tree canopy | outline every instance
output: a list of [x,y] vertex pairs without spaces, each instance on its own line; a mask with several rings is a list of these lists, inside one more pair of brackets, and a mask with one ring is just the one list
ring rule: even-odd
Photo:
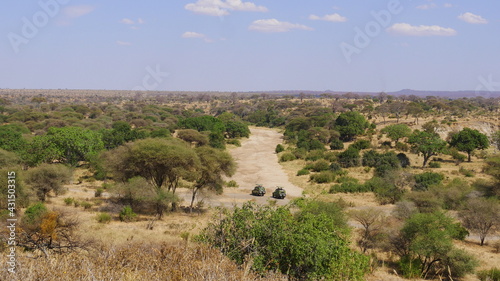
[[468,162],[471,162],[471,155],[473,151],[477,149],[481,150],[485,149],[489,147],[489,141],[487,136],[481,133],[477,130],[474,130],[469,128],[465,128],[459,132],[451,136],[450,144],[452,147],[456,147],[459,151],[466,152],[468,155]]
[[416,130],[408,139],[408,143],[412,145],[413,150],[423,155],[424,159],[422,167],[425,167],[430,157],[437,155],[445,150],[447,143],[443,140],[437,134],[424,131],[420,131]]

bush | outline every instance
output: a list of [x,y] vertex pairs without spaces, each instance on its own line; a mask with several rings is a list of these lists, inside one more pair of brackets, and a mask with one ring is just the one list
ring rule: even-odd
[[333,161],[330,165],[329,170],[335,172],[339,172],[343,169],[342,168],[338,163],[334,162]]
[[120,221],[129,222],[134,221],[137,214],[133,212],[132,208],[129,206],[125,206],[120,213],[119,216]]
[[312,168],[312,171],[317,172],[319,172],[329,170],[330,166],[330,164],[328,161],[324,160],[319,160],[311,164]]
[[355,149],[360,150],[367,149],[371,147],[371,145],[370,141],[366,140],[357,140],[357,141],[350,145],[349,147],[351,147]]
[[427,172],[424,173],[415,175],[414,176],[415,181],[414,190],[421,191],[423,191],[427,190],[429,186],[434,185],[440,184],[441,182],[444,178],[443,174],[439,173]]
[[330,171],[322,171],[322,172],[315,174],[311,175],[310,177],[310,181],[312,181],[316,183],[329,183],[334,181],[336,176],[336,175],[334,172]]
[[278,144],[275,149],[275,152],[278,153],[283,152],[285,149],[283,145],[282,144]]
[[475,175],[475,173],[471,170],[467,169],[463,167],[460,167],[459,169],[459,173],[465,176],[466,177],[474,177]]
[[297,176],[307,175],[311,174],[310,173],[308,169],[302,169],[297,172]]
[[92,204],[88,202],[84,201],[83,201],[79,204],[83,207],[84,207],[85,210],[90,209],[92,206]]
[[238,147],[241,147],[241,143],[240,140],[236,139],[227,139],[226,142],[228,144],[234,145]]
[[72,205],[74,202],[74,198],[68,198],[70,197],[64,199],[64,203],[68,206]]
[[309,152],[308,152],[306,156],[305,155],[305,160],[310,161],[316,161],[324,158],[324,151],[320,150],[313,150]]
[[399,142],[395,144],[395,149],[397,150],[406,152],[409,151],[410,148],[408,144],[400,142]]
[[429,163],[428,167],[431,168],[441,168],[441,164],[438,162],[433,161]]
[[402,168],[410,167],[409,166],[411,165],[410,160],[407,156],[407,155],[403,153],[399,153],[398,155],[397,153],[397,157],[399,160]]
[[[364,275],[368,270],[369,258],[356,252],[349,248],[348,235],[341,235],[345,232],[345,226],[340,227],[331,221],[336,217],[324,212],[324,208],[308,208],[309,204],[305,202],[299,206],[300,210],[295,213],[290,210],[290,206],[260,206],[251,202],[247,202],[241,208],[237,207],[232,210],[221,210],[216,219],[205,228],[197,239],[219,249],[238,264],[243,265],[249,256],[253,258],[252,269],[257,272],[275,271],[287,274],[290,279],[303,280],[331,280],[336,277],[340,280],[363,280]],[[253,241],[250,247],[241,247],[249,241]],[[341,215],[342,211],[335,213]]]
[[350,147],[346,150],[338,155],[338,161],[341,166],[345,168],[353,167],[357,167],[360,166],[361,162],[361,157],[358,150]]
[[340,150],[344,149],[344,143],[339,139],[336,138],[332,139],[332,140],[330,144],[330,149],[333,150]]
[[101,197],[104,190],[101,188],[97,188],[99,189],[96,189],[94,196],[95,194],[95,197]]
[[238,185],[236,181],[232,180],[231,180],[227,182],[226,185],[228,187],[238,187]]
[[280,162],[286,162],[295,160],[298,158],[295,155],[289,152],[285,152],[287,153],[283,153],[280,157]]
[[478,272],[477,275],[480,280],[481,281],[500,281],[500,269],[498,268],[493,268],[489,270],[483,270]]
[[421,274],[421,268],[422,264],[420,260],[407,255],[408,256],[403,256],[398,263],[398,266],[401,271],[402,274],[404,278],[410,279],[419,278]]
[[101,213],[97,215],[96,219],[99,223],[103,223],[105,224],[109,223],[112,219],[111,215],[110,215],[107,213]]
[[293,151],[293,155],[297,158],[295,159],[305,159],[308,153],[309,152],[305,149],[301,148],[298,148]]
[[347,181],[340,184],[332,185],[329,190],[329,193],[336,193],[340,192],[349,193],[370,192],[369,191],[366,186],[355,181]]

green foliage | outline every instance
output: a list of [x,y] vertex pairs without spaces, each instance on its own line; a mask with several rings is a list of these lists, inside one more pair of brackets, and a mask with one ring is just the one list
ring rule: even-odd
[[360,150],[367,149],[371,147],[371,145],[370,141],[366,140],[362,139],[364,140],[358,140],[349,146],[355,149]]
[[466,177],[474,177],[475,173],[471,170],[467,169],[463,167],[460,167],[459,169],[459,173],[465,176]]
[[289,152],[287,152],[283,153],[280,157],[280,162],[286,162],[296,160],[297,158],[293,153]]
[[297,176],[307,175],[311,174],[310,173],[308,169],[302,169],[297,172]]
[[241,147],[241,143],[239,139],[227,139],[226,142],[226,144],[233,145],[237,147]]
[[278,153],[283,152],[285,149],[283,145],[282,144],[278,144],[275,149],[275,152]]
[[371,191],[368,186],[359,183],[355,181],[347,181],[339,184],[333,185],[329,188],[329,193],[336,193],[340,192],[347,193],[354,193],[367,192]]
[[451,272],[453,277],[460,277],[472,270],[477,264],[471,256],[464,252],[455,249],[452,242],[453,238],[458,236],[459,229],[452,219],[441,212],[436,212],[432,213],[417,213],[411,216],[405,223],[401,231],[401,235],[404,240],[408,242],[407,249],[410,259],[419,259],[421,264],[420,270],[421,274],[420,276],[425,278],[429,273],[443,274],[448,267],[455,270]]
[[463,209],[459,212],[459,216],[467,229],[473,233],[478,234],[481,246],[484,244],[486,237],[496,229],[500,227],[500,204],[498,200],[481,198],[471,198],[464,205]]
[[446,142],[440,138],[437,134],[424,131],[420,131],[416,130],[408,139],[408,143],[411,144],[413,150],[418,153],[423,155],[424,159],[422,167],[423,166],[424,168],[430,158],[431,157],[440,153],[444,152],[446,146]]
[[195,130],[191,129],[185,129],[183,130],[178,130],[177,133],[177,137],[189,143],[194,143],[198,146],[208,145],[209,141],[208,136]]
[[241,122],[237,121],[233,121],[229,120],[231,121],[224,122],[226,130],[226,133],[229,138],[238,138],[247,137],[247,139],[250,135],[250,131],[247,125]]
[[[142,131],[138,131],[137,129],[132,129],[130,124],[125,121],[117,121],[112,124],[112,129],[106,130],[101,130],[100,132],[102,136],[102,141],[105,149],[109,150],[115,148],[128,142],[135,141],[135,140],[145,138],[146,134]],[[171,134],[167,129],[161,130],[155,131],[154,136],[151,137],[160,137]]]
[[380,154],[373,150],[369,150],[371,151],[367,151],[363,154],[363,158],[362,162],[363,166],[375,167],[375,175],[380,177],[384,177],[388,173],[393,170],[398,170],[402,166],[400,160],[395,153],[391,151],[386,153]]
[[75,198],[68,197],[63,199],[65,200],[64,201],[65,205],[70,206],[71,204],[72,206],[75,200],[73,199]]
[[331,141],[330,145],[330,149],[333,150],[340,150],[344,149],[344,145],[343,141],[337,138],[333,138]]
[[480,281],[500,281],[500,268],[495,268],[497,267],[487,270],[483,270],[478,272],[477,275]]
[[429,163],[429,168],[441,168],[441,164],[439,162],[433,161]]
[[312,162],[311,168],[313,172],[318,172],[325,171],[329,170],[330,166],[330,163],[327,161],[322,159],[317,161],[316,160],[313,164]]
[[310,161],[316,161],[322,159],[324,159],[325,155],[325,152],[322,150],[312,150],[307,153],[305,157],[305,160]]
[[373,191],[375,193],[376,197],[380,204],[393,204],[400,200],[404,193],[404,189],[399,188],[391,181],[386,178],[382,178],[376,176],[371,179],[365,182],[365,190],[369,191]]
[[399,268],[402,273],[403,277],[410,279],[420,278],[421,274],[421,270],[422,264],[420,259],[416,258],[412,258],[411,256],[407,255],[402,257],[401,258],[398,262],[398,266]]
[[216,219],[210,223],[208,227],[204,229],[198,239],[220,249],[224,253],[239,264],[243,264],[248,257],[253,258],[252,269],[258,272],[263,272],[267,270],[278,271],[301,280],[314,280],[324,278],[330,280],[344,279],[349,280],[362,280],[368,268],[368,257],[360,255],[349,249],[347,239],[344,235],[346,231],[343,225],[339,226],[332,219],[341,214],[336,207],[328,208],[323,208],[318,205],[311,205],[307,202],[299,201],[300,211],[293,216],[289,206],[258,206],[254,203],[248,202],[241,207],[236,207],[233,211],[221,210]]
[[410,160],[405,153],[400,153],[396,155],[400,162],[401,167],[404,168],[409,167],[411,164]]
[[323,171],[318,173],[310,175],[310,181],[317,183],[329,183],[334,181],[337,174],[331,171]]
[[85,201],[81,201],[80,204],[80,206],[84,207],[85,210],[87,210],[91,208],[93,206],[92,203]]
[[40,201],[45,201],[47,195],[51,190],[57,195],[64,193],[63,184],[68,183],[71,178],[72,174],[71,170],[65,166],[61,164],[43,164],[35,168],[28,170],[26,177],[26,182],[36,193]]
[[468,153],[468,162],[471,162],[471,154],[475,149],[483,150],[489,147],[489,141],[487,136],[481,133],[477,130],[474,130],[469,128],[465,128],[458,133],[453,135],[452,136],[450,142],[451,146],[456,148],[460,151]]
[[48,211],[48,210],[44,204],[40,202],[31,205],[27,207],[23,215],[21,222],[26,225],[29,226],[33,226],[40,223],[42,218]]
[[97,188],[94,194],[95,197],[101,197],[103,192],[105,191],[101,188]]
[[389,138],[397,143],[402,138],[409,137],[412,132],[411,128],[404,124],[394,124],[386,127],[381,130],[382,133],[386,134]]
[[20,151],[25,147],[27,143],[25,139],[23,138],[22,133],[23,133],[22,128],[16,125],[4,125],[0,127],[0,148],[9,151]]
[[369,122],[365,118],[364,116],[359,113],[354,111],[349,111],[351,112],[341,113],[335,121],[335,128],[340,134],[341,139],[345,141],[351,141],[355,136],[362,135],[369,126]]
[[348,149],[343,152],[339,153],[337,157],[338,157],[338,162],[342,167],[346,168],[353,167],[357,167],[361,165],[361,157],[358,150],[354,148],[350,147]]
[[228,187],[237,187],[239,186],[236,181],[232,180],[231,180],[227,182],[226,185]]
[[106,213],[101,213],[96,216],[96,220],[100,223],[106,224],[110,222],[111,222],[112,218],[110,214]]
[[421,191],[427,190],[431,185],[439,185],[444,178],[444,175],[440,173],[426,172],[425,172],[421,174],[416,174],[414,177],[415,181],[414,190]]
[[119,216],[120,221],[125,222],[129,222],[134,221],[137,215],[132,209],[130,206],[126,206],[120,211]]
[[456,148],[451,148],[449,151],[450,157],[451,155],[453,159],[457,161],[456,162],[457,164],[463,162],[464,162],[467,157],[459,152]]

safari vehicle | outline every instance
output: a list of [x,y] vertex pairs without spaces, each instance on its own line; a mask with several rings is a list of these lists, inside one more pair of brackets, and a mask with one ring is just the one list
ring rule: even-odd
[[286,196],[286,192],[283,188],[278,186],[274,192],[272,193],[272,197],[278,199],[284,199]]
[[257,184],[252,191],[251,194],[255,196],[265,196],[263,195],[267,192],[266,191],[263,185],[261,184]]

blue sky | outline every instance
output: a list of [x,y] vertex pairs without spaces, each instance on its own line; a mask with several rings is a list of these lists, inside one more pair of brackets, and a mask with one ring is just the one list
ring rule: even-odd
[[500,90],[500,1],[430,0],[384,0],[378,1],[344,0],[334,1],[312,0],[307,1],[289,0],[150,0],[146,1],[132,0],[83,1],[75,0],[42,0],[38,1],[6,1],[0,11],[0,88],[111,89],[126,90],[137,89],[179,91],[264,91],[278,90],[397,91],[403,89],[428,90]]

